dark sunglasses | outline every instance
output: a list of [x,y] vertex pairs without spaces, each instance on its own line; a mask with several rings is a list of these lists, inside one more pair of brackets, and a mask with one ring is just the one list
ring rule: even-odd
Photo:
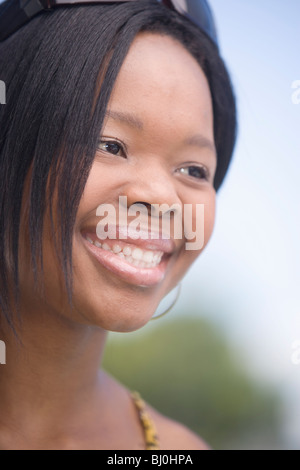
[[[2,5],[3,9],[0,16],[0,41],[2,41],[19,29],[22,26],[31,20],[34,16],[43,11],[52,9],[58,6],[62,6],[78,4],[113,3],[122,3],[130,1],[139,1],[137,0],[60,0],[9,0],[6,4]],[[202,30],[214,43],[218,48],[218,43],[215,24],[211,10],[206,0],[156,0],[169,8],[188,18]]]

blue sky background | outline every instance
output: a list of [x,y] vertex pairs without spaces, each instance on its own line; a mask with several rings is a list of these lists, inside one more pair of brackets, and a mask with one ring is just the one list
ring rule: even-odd
[[228,176],[218,195],[217,219],[214,234],[205,252],[194,264],[183,282],[181,296],[173,314],[187,310],[189,305],[198,306],[196,314],[205,316],[223,328],[232,343],[237,344],[245,357],[245,366],[262,379],[270,381],[281,388],[286,398],[286,421],[283,425],[287,448],[300,449],[300,365],[292,364],[293,342],[300,339],[300,251],[299,244],[300,224],[299,220],[300,198],[300,105],[292,104],[292,83],[300,78],[299,30],[300,0],[210,0],[217,24],[222,53],[228,65],[236,91],[239,114],[239,134],[233,162]]

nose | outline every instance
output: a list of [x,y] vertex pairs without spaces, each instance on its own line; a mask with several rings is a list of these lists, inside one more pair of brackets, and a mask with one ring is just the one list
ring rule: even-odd
[[149,215],[156,216],[171,211],[175,216],[182,210],[182,202],[176,188],[176,180],[174,174],[162,164],[156,161],[149,162],[148,160],[133,169],[130,175],[130,179],[123,188],[123,193],[127,198],[127,203],[128,207],[135,205],[142,205],[146,207]]

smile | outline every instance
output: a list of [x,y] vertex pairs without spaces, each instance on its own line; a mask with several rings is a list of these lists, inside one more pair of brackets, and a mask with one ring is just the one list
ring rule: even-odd
[[[164,279],[170,254],[163,249],[158,250],[159,241],[152,241],[128,240],[125,242],[122,240],[112,240],[108,239],[102,242],[94,235],[90,233],[83,233],[82,235],[85,245],[93,257],[104,267],[131,284],[142,286],[149,286],[154,285],[160,282]],[[146,246],[141,247],[141,243]]]

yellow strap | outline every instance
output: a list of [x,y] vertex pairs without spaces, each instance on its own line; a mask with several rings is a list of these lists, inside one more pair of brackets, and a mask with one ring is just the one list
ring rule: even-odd
[[139,417],[144,431],[146,446],[146,450],[160,450],[159,442],[155,426],[146,409],[145,403],[138,392],[131,392],[131,396],[135,404],[138,411]]

